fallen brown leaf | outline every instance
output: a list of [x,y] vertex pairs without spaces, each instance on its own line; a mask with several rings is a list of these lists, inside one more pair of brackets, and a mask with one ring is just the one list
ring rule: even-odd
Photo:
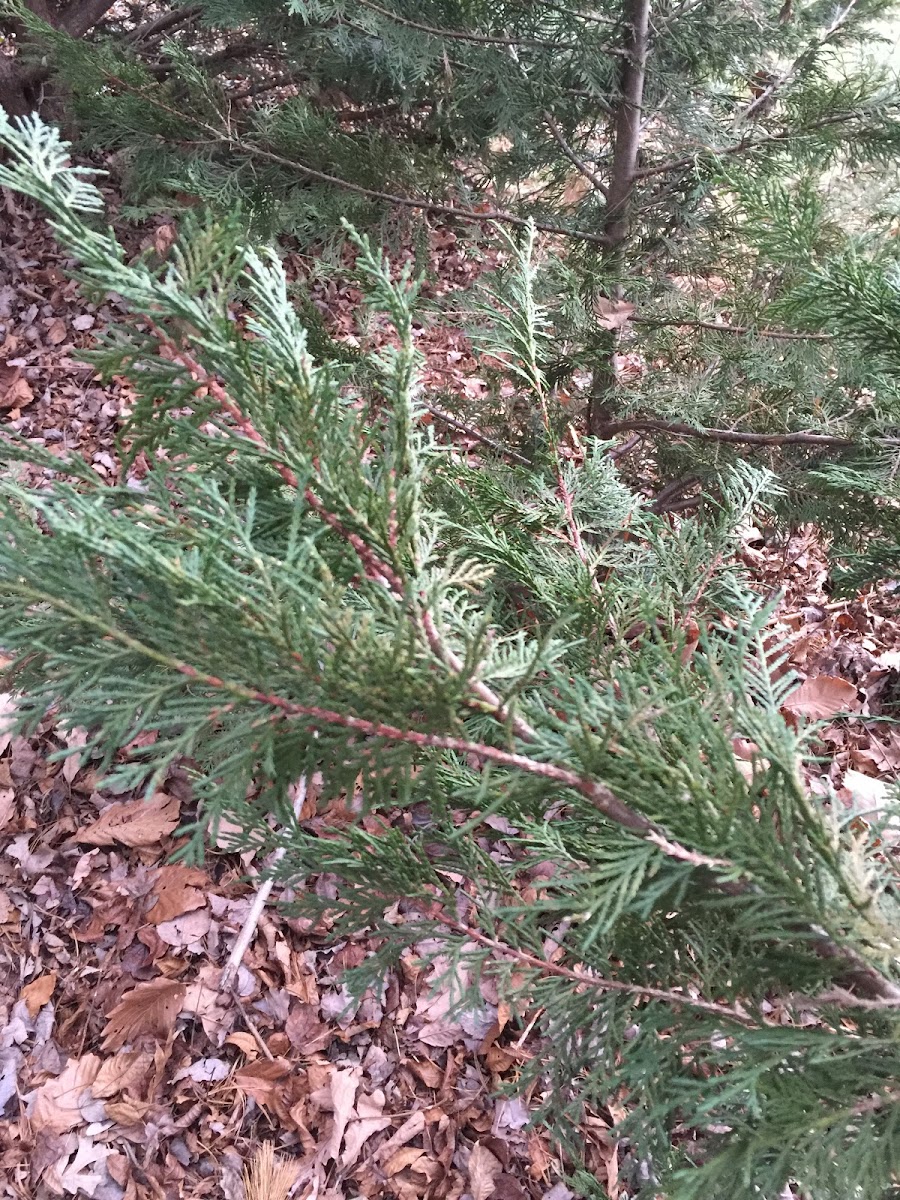
[[283,1059],[277,1058],[273,1060],[262,1059],[244,1066],[235,1073],[234,1080],[240,1089],[262,1107],[274,1107],[276,1099],[285,1091],[284,1084],[291,1074],[291,1064]]
[[329,1084],[329,1088],[334,1116],[334,1123],[330,1140],[324,1155],[323,1161],[338,1160],[343,1136],[352,1112],[361,1074],[359,1069],[348,1068],[344,1070],[333,1070]]
[[57,973],[53,971],[34,980],[22,988],[20,997],[25,1003],[30,1016],[34,1017],[40,1009],[50,1000],[57,982]]
[[494,1194],[496,1186],[496,1180],[502,1169],[499,1160],[484,1146],[479,1141],[472,1149],[469,1160],[468,1171],[471,1194],[474,1200],[486,1200]]
[[846,680],[837,676],[819,675],[808,679],[791,693],[784,701],[783,708],[795,716],[804,716],[814,720],[826,719],[848,709],[851,704],[857,700],[857,688]]
[[109,1099],[121,1092],[139,1090],[146,1080],[153,1065],[154,1057],[151,1053],[140,1051],[120,1053],[103,1061],[99,1071],[92,1085],[92,1094],[99,1099]]
[[47,341],[52,345],[60,345],[65,341],[68,335],[65,323],[63,320],[57,317],[52,320],[47,331]]
[[24,377],[22,369],[18,367],[11,367],[6,364],[0,364],[0,409],[22,408],[34,399],[33,391]]
[[29,1115],[32,1131],[60,1134],[72,1129],[84,1121],[80,1107],[82,1101],[91,1097],[90,1088],[100,1069],[101,1059],[92,1053],[76,1059],[71,1059],[59,1076],[44,1083],[35,1091]]
[[103,1050],[118,1049],[142,1035],[151,1035],[162,1041],[169,1036],[182,1005],[186,991],[185,985],[173,980],[161,978],[140,985],[126,993],[108,1016],[103,1038]]
[[411,1147],[407,1146],[399,1150],[386,1161],[382,1170],[389,1178],[408,1168],[416,1166],[422,1158],[427,1156],[421,1147]]
[[323,1023],[318,1016],[318,1007],[311,1004],[299,1004],[292,1006],[285,1024],[285,1031],[293,1048],[299,1052],[308,1055],[324,1049],[334,1036],[334,1029]]
[[344,1170],[355,1163],[365,1142],[376,1133],[388,1128],[391,1124],[391,1117],[382,1115],[385,1105],[385,1093],[379,1089],[370,1095],[363,1095],[359,1097],[353,1117],[344,1135],[344,1148],[341,1158],[341,1166]]
[[178,824],[180,812],[180,803],[175,797],[159,791],[147,801],[142,800],[114,803],[104,810],[96,821],[74,835],[74,840],[83,844],[98,846],[120,844],[134,848],[154,846],[174,831]]
[[206,894],[202,887],[209,884],[209,880],[204,871],[175,864],[169,864],[158,869],[151,895],[153,902],[146,914],[148,920],[155,924],[165,923],[180,915],[202,907],[206,904]]

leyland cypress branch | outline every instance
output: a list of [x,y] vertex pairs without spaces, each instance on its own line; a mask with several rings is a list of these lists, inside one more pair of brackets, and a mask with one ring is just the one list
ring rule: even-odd
[[[170,666],[185,676],[244,699],[266,705],[290,718],[309,719],[312,727],[329,726],[348,729],[368,737],[430,749],[449,750],[553,782],[581,794],[608,819],[656,845],[666,856],[711,872],[711,887],[738,897],[756,890],[752,880],[721,879],[722,872],[733,876],[735,867],[726,860],[701,854],[669,838],[666,831],[623,802],[606,786],[569,768],[538,760],[528,755],[453,736],[407,729],[316,706],[303,705],[266,691],[230,683],[185,663],[170,659]],[[309,486],[303,494],[317,515],[355,550],[369,578],[387,587],[400,602],[409,599],[409,590],[395,572],[361,536],[347,529],[340,517],[328,508]],[[819,932],[813,944],[822,957],[845,963],[845,976],[870,997],[887,1000],[900,999],[900,988],[874,969],[854,949],[843,947]],[[175,355],[198,385],[206,388],[243,437],[262,449],[266,441],[223,388],[188,351],[177,348],[157,330],[165,342],[168,355]],[[539,733],[525,720],[510,713],[499,698],[483,681],[469,678],[466,683],[473,697],[527,745],[540,741]],[[463,662],[446,642],[425,602],[412,614],[436,658],[461,678],[465,672]],[[288,486],[299,487],[296,474],[285,464],[274,464]]]
[[493,951],[539,973],[565,979],[584,987],[604,991],[615,991],[631,995],[638,999],[654,999],[673,1006],[694,1009],[751,1028],[759,1028],[759,1023],[748,1014],[735,1006],[728,1006],[680,992],[629,983],[597,974],[590,970],[567,968],[519,949],[500,939],[489,937],[477,928],[453,919],[433,907],[428,916],[444,927],[459,934],[468,940]]
[[432,213],[478,223],[498,222],[523,229],[533,226],[542,231],[602,246],[608,245],[608,234],[568,228],[552,223],[518,216],[504,209],[490,208],[481,211],[455,205],[391,193],[369,188],[326,172],[320,171],[307,165],[246,141],[211,125],[194,115],[177,110],[144,90],[133,86],[112,73],[106,73],[107,81],[181,121],[187,121],[208,135],[213,141],[253,158],[287,168],[313,180],[335,186],[341,189],[395,206]]
[[[577,50],[582,48],[580,44],[525,37],[521,38],[479,33],[433,26],[404,17],[370,0],[357,0],[361,7],[369,9],[396,24],[422,32],[437,38],[460,41],[473,44],[514,48],[533,48],[555,50]],[[617,53],[617,51],[604,48],[605,53]]]

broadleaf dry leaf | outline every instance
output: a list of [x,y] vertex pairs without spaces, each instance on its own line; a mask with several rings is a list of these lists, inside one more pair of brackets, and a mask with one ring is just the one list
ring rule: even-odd
[[857,699],[857,688],[846,680],[837,676],[819,675],[808,679],[790,694],[785,700],[782,707],[795,716],[804,716],[814,720],[826,719],[848,709]]
[[109,1014],[103,1037],[104,1050],[117,1049],[143,1035],[150,1035],[160,1040],[165,1040],[171,1032],[187,991],[184,985],[175,981],[162,978],[140,985],[126,994]]
[[101,1060],[97,1055],[88,1054],[79,1058],[70,1060],[61,1074],[40,1086],[34,1094],[29,1114],[32,1130],[36,1133],[41,1132],[61,1134],[73,1129],[84,1121],[80,1107],[82,1101],[90,1096],[89,1090],[100,1069]]
[[471,1151],[468,1167],[471,1194],[474,1200],[488,1200],[494,1193],[497,1179],[502,1169],[499,1160],[484,1146],[478,1141]]
[[176,829],[179,820],[180,806],[178,799],[159,791],[151,799],[116,803],[109,806],[94,823],[75,835],[75,840],[84,844],[96,846],[109,846],[117,843],[134,848],[154,846]]

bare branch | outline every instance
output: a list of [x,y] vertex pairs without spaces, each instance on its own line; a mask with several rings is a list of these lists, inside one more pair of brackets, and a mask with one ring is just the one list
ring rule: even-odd
[[[836,448],[851,448],[862,444],[862,440],[805,431],[771,434],[712,428],[697,427],[683,423],[645,418],[628,418],[608,423],[606,427],[608,437],[618,433],[635,431],[683,436],[708,441],[763,446],[803,445]],[[875,444],[894,447],[900,445],[900,437],[879,437],[871,439]]]
[[660,327],[669,326],[685,328],[697,328],[722,333],[740,335],[752,334],[761,338],[792,341],[814,341],[831,342],[834,336],[824,333],[787,330],[779,328],[727,324],[697,319],[663,318],[633,316],[629,319],[634,323],[652,327]]
[[590,182],[594,189],[606,198],[609,194],[607,186],[603,182],[580,158],[566,140],[557,122],[549,111],[544,111],[543,117],[552,135],[563,152],[579,173]]
[[187,6],[162,14],[129,32],[125,37],[125,41],[132,44],[139,43],[159,34],[168,31],[192,20],[202,12],[202,5],[196,4]]

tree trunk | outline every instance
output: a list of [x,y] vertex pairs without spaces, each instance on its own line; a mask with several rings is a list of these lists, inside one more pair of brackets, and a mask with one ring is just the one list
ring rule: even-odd
[[44,69],[21,64],[16,57],[2,56],[0,60],[0,105],[10,117],[22,116],[37,109],[40,105],[41,97],[41,85],[49,73]]
[[[0,57],[0,104],[9,116],[21,116],[42,108],[46,99],[44,85],[52,74],[48,67],[39,64],[23,62],[18,55]],[[45,0],[26,0],[26,6],[39,20],[76,38],[84,37],[113,5],[114,0],[72,0],[64,5],[51,5]],[[6,26],[20,49],[32,39],[20,21],[12,20]]]
[[[614,144],[611,177],[608,191],[604,231],[608,245],[603,257],[604,264],[616,275],[622,274],[625,250],[630,233],[636,172],[638,168],[641,141],[642,113],[649,41],[650,0],[625,0],[623,12],[625,31],[623,46],[625,56],[621,74],[620,95],[614,123]],[[610,349],[596,368],[587,419],[587,430],[590,435],[602,437],[613,415],[611,400],[615,384],[614,356],[618,339],[618,334],[610,334]],[[621,299],[621,285],[615,285],[610,298]]]

